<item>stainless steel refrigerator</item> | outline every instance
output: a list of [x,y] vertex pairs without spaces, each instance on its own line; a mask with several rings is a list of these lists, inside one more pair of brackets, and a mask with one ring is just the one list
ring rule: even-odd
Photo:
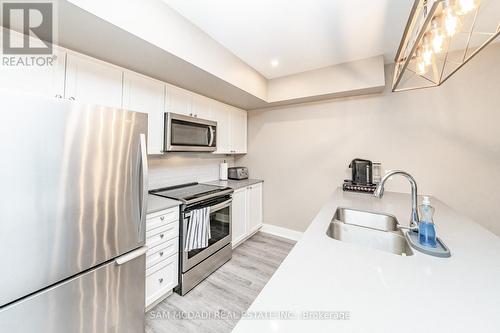
[[146,153],[147,115],[126,110],[80,104],[72,102],[0,91],[0,332],[52,333],[86,332],[105,333],[144,332],[145,278],[145,218],[147,191],[147,157]]

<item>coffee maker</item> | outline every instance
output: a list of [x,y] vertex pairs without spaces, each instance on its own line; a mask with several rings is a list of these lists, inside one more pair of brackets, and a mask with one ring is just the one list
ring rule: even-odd
[[350,191],[364,193],[374,193],[376,186],[373,182],[373,163],[369,160],[357,158],[352,160],[349,166],[352,172],[352,180],[345,180],[343,186],[343,191]]

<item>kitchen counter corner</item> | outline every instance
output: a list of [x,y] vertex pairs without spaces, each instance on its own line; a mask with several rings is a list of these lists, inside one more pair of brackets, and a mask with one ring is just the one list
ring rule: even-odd
[[182,204],[180,201],[175,200],[158,196],[157,195],[149,194],[148,199],[147,214],[155,213],[156,212],[174,207],[179,206]]

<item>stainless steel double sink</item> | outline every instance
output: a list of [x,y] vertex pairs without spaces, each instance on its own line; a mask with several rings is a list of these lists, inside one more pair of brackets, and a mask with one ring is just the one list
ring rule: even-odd
[[329,225],[326,234],[333,239],[375,249],[403,256],[412,256],[413,252],[403,233],[398,227],[398,220],[392,215],[369,212],[346,208],[337,208],[333,218]]

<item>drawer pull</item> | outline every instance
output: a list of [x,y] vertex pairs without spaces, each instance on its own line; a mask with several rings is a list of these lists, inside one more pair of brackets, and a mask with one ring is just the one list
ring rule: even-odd
[[164,233],[160,234],[160,238],[163,239],[164,238],[164,234],[162,234]]
[[159,281],[160,284],[163,283],[163,278],[160,278]]
[[162,250],[161,252],[159,252],[160,257],[162,257],[164,253]]
[[162,221],[164,221],[165,217],[163,216],[161,216],[160,219]]

